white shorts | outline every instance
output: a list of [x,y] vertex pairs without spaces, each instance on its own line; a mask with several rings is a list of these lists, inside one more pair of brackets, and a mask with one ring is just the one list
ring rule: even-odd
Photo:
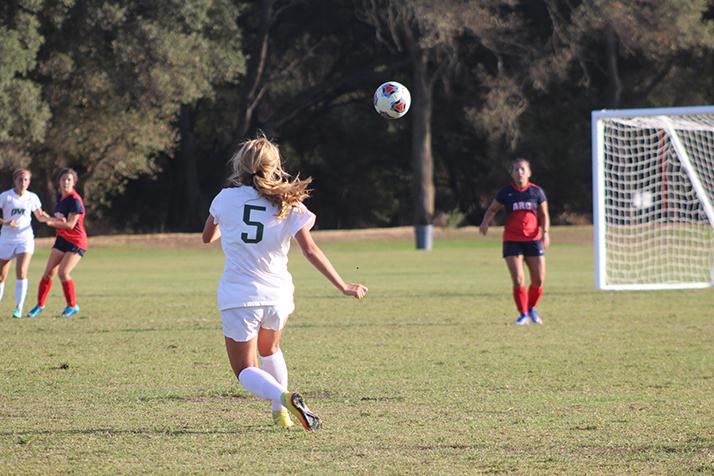
[[256,337],[260,328],[264,328],[272,330],[279,331],[283,329],[289,316],[294,311],[294,303],[287,304],[289,305],[273,306],[263,306],[232,308],[220,311],[222,318],[222,323],[224,335],[238,342],[246,342]]
[[0,259],[4,261],[8,261],[20,254],[26,253],[33,254],[35,247],[34,239],[31,240],[23,241],[5,242],[0,240]]

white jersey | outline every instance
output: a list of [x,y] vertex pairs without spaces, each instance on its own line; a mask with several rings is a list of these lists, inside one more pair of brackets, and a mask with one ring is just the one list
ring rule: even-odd
[[315,222],[315,215],[302,204],[291,208],[286,218],[277,220],[278,208],[248,185],[232,188],[225,188],[214,198],[209,211],[221,233],[221,243],[226,259],[224,270],[218,289],[218,304],[219,310],[250,306],[291,305],[293,301],[294,286],[287,265],[291,237],[306,225],[311,229]]
[[26,190],[22,195],[18,195],[13,188],[0,194],[0,206],[2,210],[4,220],[15,220],[17,223],[17,227],[12,227],[8,224],[3,224],[0,233],[0,241],[7,242],[21,242],[33,240],[34,236],[31,224],[31,216],[34,211],[41,208],[41,203],[39,197],[34,193]]

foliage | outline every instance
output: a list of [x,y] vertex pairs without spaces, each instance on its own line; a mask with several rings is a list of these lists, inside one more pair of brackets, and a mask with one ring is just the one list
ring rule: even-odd
[[48,121],[50,117],[49,106],[42,100],[41,87],[30,78],[30,73],[36,68],[38,52],[44,40],[39,30],[40,26],[37,15],[41,5],[40,1],[25,0],[14,4],[5,2],[0,7],[0,167],[10,169],[29,163],[28,148],[32,142],[38,142],[44,139]]
[[[262,131],[280,143],[290,171],[315,177],[315,197],[307,204],[318,213],[320,228],[401,225],[429,220],[458,208],[465,216],[465,223],[477,224],[496,190],[507,181],[506,164],[517,154],[533,160],[534,180],[546,188],[555,218],[590,213],[590,110],[603,108],[695,105],[712,101],[714,62],[714,6],[706,0],[648,2],[539,0],[459,1],[322,0],[304,1],[158,0],[10,0],[0,6],[0,166],[7,172],[20,164],[33,168],[34,186],[48,203],[54,190],[53,172],[63,164],[78,168],[94,231],[127,230],[199,230],[212,197],[223,184],[226,161],[241,141]],[[415,101],[407,117],[390,124],[372,112],[370,102],[374,87],[391,78],[410,87]]]
[[212,96],[214,86],[234,79],[243,69],[239,30],[233,20],[240,11],[228,0],[142,2],[138,1],[48,1],[36,13],[34,20],[41,25],[43,47],[34,50],[37,67],[26,66],[24,70],[32,70],[33,85],[43,91],[44,103],[52,114],[45,137],[30,137],[33,168],[45,171],[44,181],[48,191],[53,190],[52,173],[59,166],[71,166],[78,169],[84,194],[95,211],[100,211],[110,193],[122,190],[127,180],[141,175],[158,173],[156,158],[159,153],[171,153],[176,144],[175,118],[180,105]]

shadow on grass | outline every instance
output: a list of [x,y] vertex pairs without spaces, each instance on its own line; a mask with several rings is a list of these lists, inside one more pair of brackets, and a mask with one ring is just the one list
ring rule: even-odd
[[239,435],[248,432],[268,433],[277,431],[272,425],[247,425],[235,430],[226,430],[176,429],[150,429],[146,428],[132,429],[98,428],[55,430],[42,430],[24,431],[20,430],[0,432],[0,436],[15,437],[18,444],[28,443],[33,437],[40,436],[55,436],[62,435],[66,436],[97,435],[106,435],[110,436],[119,435],[173,436],[194,435]]

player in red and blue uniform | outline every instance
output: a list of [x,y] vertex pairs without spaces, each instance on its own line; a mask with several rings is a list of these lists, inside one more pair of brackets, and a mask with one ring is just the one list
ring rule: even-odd
[[[538,324],[542,323],[536,307],[542,295],[546,269],[544,252],[550,245],[549,234],[550,221],[549,217],[547,199],[543,189],[529,181],[531,174],[530,163],[525,159],[520,158],[513,161],[511,171],[513,183],[501,189],[487,210],[480,226],[480,232],[485,236],[490,223],[495,215],[501,208],[505,208],[506,214],[503,236],[503,255],[513,282],[513,296],[519,315],[515,323],[522,325],[532,322]],[[525,284],[524,261],[530,272],[530,286],[526,292]]]
[[88,247],[88,238],[84,227],[85,207],[82,199],[75,189],[78,179],[77,173],[71,169],[62,169],[58,175],[58,183],[60,195],[57,202],[54,216],[48,220],[47,224],[56,228],[56,239],[47,262],[44,273],[39,285],[37,305],[28,313],[28,317],[35,317],[44,310],[45,303],[50,291],[53,279],[58,273],[61,282],[67,305],[63,312],[61,317],[70,317],[78,313],[80,309],[76,299],[74,282],[70,274],[84,255]]

